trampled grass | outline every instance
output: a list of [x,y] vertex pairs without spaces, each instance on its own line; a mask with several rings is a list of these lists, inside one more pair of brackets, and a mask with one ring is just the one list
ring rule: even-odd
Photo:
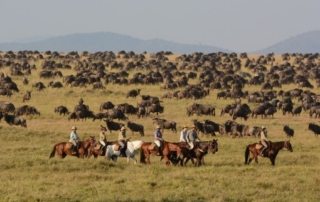
[[[66,87],[62,89],[47,89],[42,92],[32,91],[32,98],[27,104],[34,106],[41,112],[41,116],[27,117],[28,128],[10,127],[3,120],[0,124],[0,201],[320,201],[320,194],[320,162],[320,139],[307,130],[307,123],[319,121],[311,118],[304,112],[300,117],[284,116],[279,112],[275,114],[275,118],[240,120],[238,122],[250,125],[265,125],[268,129],[269,140],[277,141],[286,139],[282,130],[283,124],[288,124],[295,129],[295,137],[291,140],[294,152],[280,151],[274,168],[268,159],[259,159],[259,164],[244,165],[244,150],[246,145],[257,141],[254,137],[234,138],[218,135],[219,151],[215,154],[210,154],[205,157],[206,164],[201,167],[194,167],[190,164],[186,167],[165,166],[164,162],[160,162],[158,157],[151,157],[152,165],[135,165],[126,163],[125,159],[119,159],[116,163],[107,161],[103,158],[93,159],[77,159],[73,157],[47,159],[54,144],[68,139],[71,126],[76,125],[79,129],[79,134],[82,139],[99,133],[99,125],[104,122],[90,120],[75,122],[54,114],[54,108],[59,105],[64,105],[72,110],[81,96],[92,111],[98,112],[99,106],[103,101],[111,101],[116,104],[127,102],[136,105],[138,99],[126,99],[125,95],[128,89],[141,88],[142,94],[148,94],[161,97],[165,92],[157,85],[107,85],[105,90],[93,90],[89,88],[76,88]],[[166,110],[161,117],[176,121],[179,129],[184,124],[191,124],[192,119],[211,119],[221,124],[231,118],[227,116],[215,116],[187,117],[185,111],[187,105],[192,104],[195,100],[162,99]],[[31,84],[39,80],[38,70],[30,76],[31,85],[23,86],[21,77],[13,77],[21,91],[10,98],[1,97],[1,100],[8,100],[18,106],[22,106],[22,98],[24,91],[32,89]],[[130,120],[144,125],[146,136],[141,138],[138,134],[133,135],[128,131],[129,138],[152,141],[153,124],[151,118],[138,119],[134,116],[129,116]],[[216,100],[216,91],[211,91],[210,96],[196,102],[215,104],[218,115],[221,108],[233,100]],[[164,136],[167,141],[178,141],[179,134],[165,131]],[[116,139],[118,133],[113,133],[107,137],[111,140]],[[294,85],[282,87],[286,90],[293,89]],[[259,87],[249,86],[249,90],[259,90]],[[201,136],[202,140],[208,140],[213,137]],[[45,84],[52,80],[47,80],[41,79]]]

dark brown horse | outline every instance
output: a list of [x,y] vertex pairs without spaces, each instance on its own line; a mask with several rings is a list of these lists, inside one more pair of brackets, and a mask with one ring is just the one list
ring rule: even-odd
[[[175,152],[177,156],[177,158],[180,158],[181,153],[181,149],[176,143],[172,143],[164,141],[163,142],[161,148],[161,152],[160,157],[161,155],[161,160],[164,159],[166,165],[170,165],[169,154],[170,156],[171,152]],[[155,146],[153,142],[146,142],[142,144],[140,154],[140,162],[142,163],[146,163],[150,164],[150,158],[151,154],[156,155],[157,155],[157,150],[156,152]]]
[[[214,154],[215,153],[218,151],[218,141],[215,139],[211,140],[213,141],[208,141],[196,142],[195,145],[194,149],[190,150],[188,144],[184,142],[176,143],[180,146],[182,154],[182,159],[181,157],[180,164],[181,166],[186,165],[186,163],[190,160],[196,165],[194,166],[199,166],[203,164],[204,164],[204,156],[210,152]],[[175,155],[171,155],[170,158],[171,161],[177,162]],[[196,161],[196,163],[194,163],[194,158]]]
[[[268,148],[266,149],[265,150],[262,157],[266,157],[269,158],[273,166],[274,164],[275,166],[275,160],[279,151],[284,148],[290,151],[291,152],[293,152],[292,146],[290,142],[291,141],[287,141],[273,142],[269,141],[268,144]],[[250,163],[254,158],[255,160],[255,162],[258,163],[258,156],[260,155],[262,147],[261,143],[254,143],[247,146],[245,152],[245,164],[250,164]]]
[[56,155],[60,157],[60,158],[64,158],[68,155],[71,156],[75,156],[79,158],[83,158],[87,156],[88,154],[88,150],[91,146],[91,145],[95,144],[95,139],[92,135],[91,137],[84,141],[80,141],[79,144],[76,154],[72,153],[71,147],[72,149],[72,143],[68,142],[63,142],[55,144],[51,153],[49,157],[50,158],[54,157]]

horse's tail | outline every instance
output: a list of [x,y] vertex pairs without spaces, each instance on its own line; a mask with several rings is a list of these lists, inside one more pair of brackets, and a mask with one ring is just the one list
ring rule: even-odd
[[245,164],[248,164],[249,152],[250,152],[249,148],[249,144],[246,148],[245,153]]
[[140,154],[140,163],[146,163],[146,159],[145,161],[146,158],[144,153],[144,149],[145,148],[141,147]]
[[54,145],[53,149],[49,157],[49,159],[54,157],[56,152],[56,145]]

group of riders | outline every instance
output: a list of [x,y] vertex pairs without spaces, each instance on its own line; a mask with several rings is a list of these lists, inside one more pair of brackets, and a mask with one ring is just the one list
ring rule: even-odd
[[[180,137],[179,141],[187,143],[190,150],[193,150],[197,146],[197,142],[201,141],[199,137],[195,126],[192,126],[190,130],[188,126],[184,126],[180,133]],[[164,141],[162,132],[161,127],[157,124],[154,134],[154,143],[153,145],[154,149],[157,153],[157,155],[161,155],[161,149]],[[127,143],[128,139],[127,140],[126,130],[125,126],[122,126],[119,133],[118,138],[118,142],[119,146],[120,156],[126,156],[125,152],[127,147]],[[73,126],[71,129],[70,138],[69,142],[71,142],[73,146],[72,149],[72,153],[75,154],[79,145],[80,139],[77,133],[77,127]],[[100,132],[99,137],[100,149],[101,151],[106,148],[107,134],[107,128],[100,125]],[[263,156],[264,152],[268,147],[268,140],[264,131],[262,130],[260,134],[260,140],[262,148],[260,150],[260,155]],[[263,126],[262,129],[265,129]]]

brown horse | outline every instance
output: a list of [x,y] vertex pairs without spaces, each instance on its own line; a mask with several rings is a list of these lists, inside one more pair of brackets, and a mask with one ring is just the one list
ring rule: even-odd
[[[291,141],[287,141],[273,142],[269,141],[268,143],[268,147],[267,150],[266,148],[262,157],[268,157],[273,165],[275,165],[275,160],[279,151],[284,148],[290,151],[291,152],[293,152],[292,146],[290,142]],[[262,147],[261,143],[252,143],[254,144],[250,144],[246,147],[245,154],[245,164],[250,164],[250,163],[254,158],[255,160],[255,162],[258,163],[258,156],[260,155]],[[251,153],[251,157],[249,159],[249,157]]]
[[91,145],[95,144],[95,137],[91,136],[91,137],[84,141],[80,141],[79,144],[77,151],[74,155],[71,150],[72,146],[72,143],[68,142],[63,142],[55,144],[51,153],[49,157],[50,158],[55,157],[53,156],[57,155],[61,158],[65,158],[67,155],[72,156],[74,156],[82,158],[86,157],[88,154],[88,150],[91,146]]
[[[171,152],[175,152],[177,156],[177,158],[180,158],[181,153],[181,149],[176,143],[172,143],[164,141],[162,143],[161,150],[161,154],[158,156],[161,156],[161,160],[164,159],[166,165],[170,165],[169,154],[170,156]],[[157,151],[156,150],[153,142],[146,142],[142,144],[140,154],[140,162],[142,163],[146,163],[150,164],[150,158],[151,154],[157,155]]]
[[[210,152],[214,154],[218,151],[218,140],[214,139],[211,141],[196,142],[195,145],[194,149],[190,150],[188,144],[184,142],[175,143],[181,148],[182,157],[180,160],[180,164],[181,166],[186,165],[186,164],[190,159],[195,166],[199,166],[203,164],[204,164],[204,156]],[[174,163],[179,163],[174,152],[170,156],[170,161]],[[196,162],[197,163],[193,163],[195,158]]]

